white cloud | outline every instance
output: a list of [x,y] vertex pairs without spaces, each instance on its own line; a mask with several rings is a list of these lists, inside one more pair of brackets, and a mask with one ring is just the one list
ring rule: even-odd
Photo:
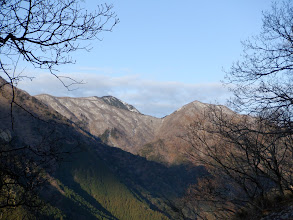
[[[112,95],[135,106],[140,111],[145,114],[161,117],[171,113],[182,106],[195,100],[208,103],[215,103],[224,104],[229,95],[228,89],[223,87],[220,83],[192,84],[179,82],[166,82],[145,80],[136,75],[126,75],[119,77],[107,74],[79,73],[66,74],[64,76],[73,78],[77,81],[83,81],[84,84],[74,85],[70,87],[71,91],[68,91],[57,78],[49,74],[41,73],[35,75],[37,76],[33,81],[27,80],[21,81],[18,86],[33,95],[45,93],[56,96],[86,97],[91,96],[99,96]],[[63,77],[64,83],[69,84],[73,82]]]

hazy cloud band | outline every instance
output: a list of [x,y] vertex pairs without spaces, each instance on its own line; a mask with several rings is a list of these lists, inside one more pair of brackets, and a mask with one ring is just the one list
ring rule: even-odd
[[[24,80],[19,83],[18,87],[27,91],[32,95],[35,95],[44,93],[56,96],[84,97],[93,96],[99,96],[112,95],[126,102],[135,106],[142,113],[158,117],[162,117],[171,113],[182,106],[190,102],[197,100],[203,102],[225,104],[226,100],[229,96],[228,88],[223,87],[221,83],[190,84],[179,82],[165,82],[146,80],[141,78],[137,75],[127,75],[118,77],[110,74],[76,73],[63,75],[74,79],[74,80],[83,82],[83,84],[73,85],[70,87],[71,91],[68,91],[57,78],[47,73],[36,74],[36,78],[32,81],[28,80]],[[72,82],[63,77],[65,83],[69,84]]]

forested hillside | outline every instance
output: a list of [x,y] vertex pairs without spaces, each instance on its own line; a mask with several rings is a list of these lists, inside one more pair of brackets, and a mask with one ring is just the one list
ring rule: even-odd
[[[21,107],[16,105],[11,109],[10,102],[12,93],[8,84],[1,78],[1,91],[0,104],[1,110],[1,146],[6,146],[8,150],[1,153],[6,159],[3,164],[8,169],[15,166],[13,158],[21,157],[24,162],[28,160],[42,161],[42,173],[36,173],[34,179],[41,175],[44,180],[39,187],[27,191],[26,187],[36,184],[35,180],[29,178],[27,173],[22,177],[22,173],[27,169],[24,164],[12,170],[6,176],[2,177],[2,182],[12,178],[23,178],[21,182],[15,181],[11,188],[7,185],[7,191],[15,190],[16,196],[13,200],[5,202],[6,197],[11,194],[1,194],[2,205],[6,205],[7,209],[1,209],[2,215],[9,219],[20,218],[24,208],[30,215],[22,217],[30,219],[34,216],[42,215],[45,209],[49,216],[56,211],[56,217],[61,216],[65,219],[142,219],[168,219],[165,215],[157,211],[155,207],[150,208],[150,203],[128,188],[104,163],[95,149],[103,145],[82,131],[68,120],[23,91],[15,89],[15,103],[21,102]],[[36,204],[40,199],[51,206],[51,210]],[[30,202],[21,196],[35,196],[37,192],[41,193]],[[18,190],[24,191],[24,195],[18,194]],[[42,158],[37,157],[43,152]],[[44,163],[43,159],[49,159]],[[52,151],[52,155],[47,154]]]

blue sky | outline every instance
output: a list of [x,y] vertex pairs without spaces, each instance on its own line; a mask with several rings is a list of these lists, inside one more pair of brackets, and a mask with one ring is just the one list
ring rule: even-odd
[[[127,0],[112,2],[120,22],[111,33],[103,33],[99,36],[104,40],[91,42],[92,52],[79,51],[72,55],[77,64],[64,66],[59,69],[61,74],[74,77],[85,82],[73,91],[68,91],[53,77],[46,73],[35,70],[30,70],[31,74],[37,77],[32,81],[23,81],[18,86],[33,95],[46,93],[57,96],[71,96],[75,97],[113,95],[137,107],[142,113],[162,117],[171,113],[183,105],[195,100],[204,102],[225,104],[225,100],[229,95],[226,89],[221,86],[221,81],[224,77],[223,68],[228,70],[234,60],[242,59],[240,55],[242,50],[241,41],[260,32],[262,21],[262,11],[270,9],[270,1],[266,0],[209,0],[205,1],[191,0],[176,1],[172,0],[157,0],[141,1]],[[86,0],[86,7],[92,9],[100,1],[92,0]]]

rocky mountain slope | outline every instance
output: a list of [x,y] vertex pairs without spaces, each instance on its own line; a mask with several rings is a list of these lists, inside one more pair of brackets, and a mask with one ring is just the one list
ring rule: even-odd
[[[64,158],[57,163],[54,159],[41,168],[50,176],[47,183],[41,191],[40,199],[44,200],[49,206],[39,214],[36,209],[30,210],[23,207],[12,209],[0,209],[0,218],[7,219],[121,219],[168,219],[172,212],[165,208],[159,196],[159,190],[156,191],[157,196],[150,192],[139,183],[131,173],[127,174],[128,180],[116,174],[115,169],[120,160],[125,160],[117,155],[113,158],[112,148],[104,145],[98,140],[78,127],[65,117],[22,90],[14,89],[15,103],[11,109],[12,93],[11,87],[0,77],[0,120],[1,176],[3,182],[3,172],[4,165],[19,169],[22,163],[32,164],[31,160],[43,162],[43,157],[32,156],[34,152],[43,152],[47,155],[61,151],[56,155]],[[140,160],[144,167],[138,167],[146,172],[144,182],[149,178],[150,168],[154,169],[154,165],[149,165],[147,161],[137,158],[136,165]],[[166,180],[161,179],[149,190],[153,190]],[[168,168],[157,166],[156,171],[165,170],[168,174]],[[129,167],[120,165],[119,170],[127,171]],[[4,201],[2,191],[0,191],[0,202]],[[103,161],[112,161],[111,167]],[[4,146],[10,148],[6,151],[2,151]],[[11,154],[17,146],[16,155]],[[131,171],[136,173],[137,166]],[[21,157],[21,161],[14,160]],[[149,195],[147,199],[145,195]]]
[[[0,141],[16,138],[26,145],[38,149],[47,148],[53,145],[57,150],[64,149],[74,149],[75,154],[69,154],[60,165],[54,167],[54,172],[50,173],[50,184],[42,193],[42,198],[51,205],[52,210],[46,213],[68,219],[182,219],[182,210],[189,214],[188,209],[177,200],[181,198],[190,184],[196,183],[197,178],[206,173],[204,168],[190,163],[185,154],[189,147],[179,136],[184,135],[189,124],[204,117],[204,113],[211,105],[195,101],[184,106],[170,115],[163,118],[157,118],[141,114],[132,106],[114,97],[103,97],[73,98],[65,97],[59,98],[48,95],[42,95],[33,97],[24,91],[15,88],[15,98],[16,104],[12,110],[10,105],[12,96],[11,87],[5,84],[4,80],[0,79],[0,86],[1,90],[0,99]],[[18,210],[18,214],[11,215],[11,219],[21,214],[23,210]],[[223,110],[232,113],[228,108],[221,106],[217,106]],[[189,218],[194,219],[195,215]]]
[[125,102],[122,101],[115,97],[111,96],[105,96],[101,97],[102,100],[109,105],[122,109],[128,110],[132,112],[140,113],[134,106],[130,105]]
[[48,95],[37,95],[36,98],[52,108],[70,120],[74,122],[92,134],[100,138],[107,144],[118,147],[129,152],[136,154],[138,151],[138,147],[153,140],[158,129],[162,123],[160,119],[141,114],[134,107],[123,102],[116,98],[108,96],[100,98],[96,97],[79,98],[59,97],[55,97]]
[[[84,129],[88,131],[93,135],[102,139],[106,144],[120,148],[133,154],[143,156],[150,160],[171,164],[179,164],[186,160],[184,154],[188,149],[188,144],[178,137],[185,135],[188,125],[194,121],[198,120],[203,117],[204,112],[210,105],[195,101],[184,106],[173,113],[163,118],[158,118],[141,114],[132,106],[112,96],[100,97],[75,98],[65,97],[55,97],[48,95],[39,95],[35,97]],[[217,106],[228,112],[233,112],[226,107],[221,106]]]
[[[17,98],[28,108],[30,113],[37,114],[42,120],[57,123],[56,132],[70,138],[82,144],[82,152],[73,156],[70,162],[61,166],[53,176],[53,182],[52,186],[54,190],[51,199],[60,201],[56,207],[70,218],[86,216],[86,219],[116,219],[140,218],[145,219],[195,219],[196,215],[191,204],[177,199],[183,196],[189,186],[197,182],[197,178],[206,175],[206,169],[193,163],[185,154],[193,149],[181,138],[187,134],[189,125],[194,122],[202,121],[206,124],[210,124],[216,118],[212,109],[219,109],[227,115],[231,114],[233,120],[239,120],[242,116],[235,113],[226,107],[206,104],[197,101],[187,104],[170,115],[163,118],[156,118],[140,114],[134,107],[114,97],[105,97],[71,98],[67,97],[59,98],[47,95],[41,95],[36,98],[30,96],[22,91],[16,90]],[[39,123],[35,123],[22,116],[16,121],[20,129],[17,135],[30,144],[41,135],[40,131],[46,132],[48,130],[46,126],[37,127]],[[3,120],[3,125],[0,129],[0,138],[7,139],[11,136],[4,130],[12,121]],[[1,114],[4,119],[3,111],[9,116],[9,102],[5,104],[5,99],[0,98]],[[280,213],[271,213],[270,217],[289,216],[292,210],[283,209]],[[83,208],[70,208],[78,203]],[[60,199],[59,191],[66,199]],[[65,124],[70,130],[62,128]],[[217,141],[210,137],[211,142]],[[149,212],[140,212],[145,209]],[[254,120],[252,117],[247,120]]]

